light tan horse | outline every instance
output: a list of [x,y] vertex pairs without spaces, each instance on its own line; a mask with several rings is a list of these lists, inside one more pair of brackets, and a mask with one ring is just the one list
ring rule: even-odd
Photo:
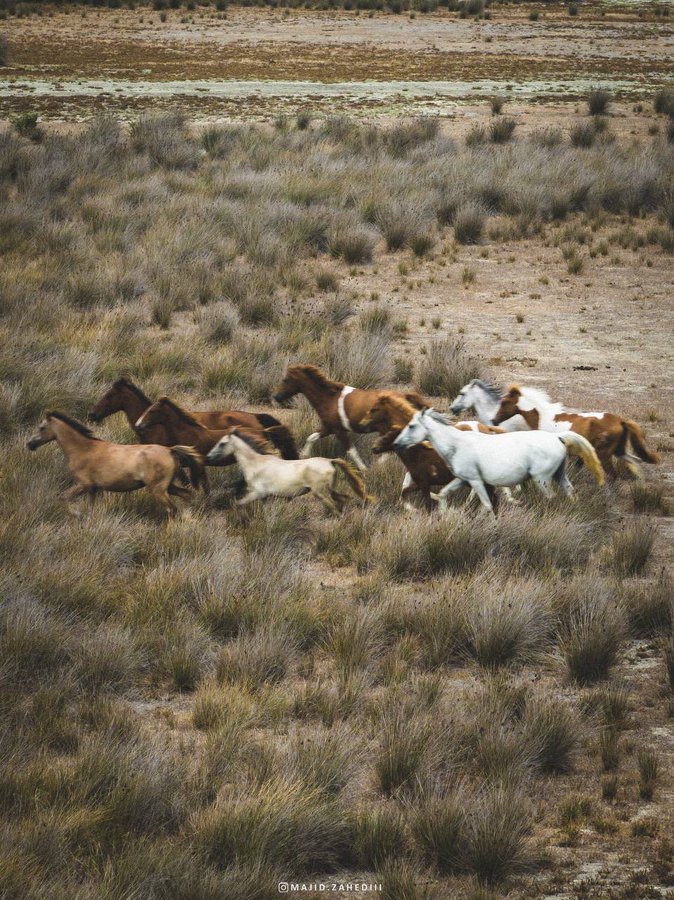
[[342,473],[356,497],[367,503],[372,498],[367,494],[363,480],[357,468],[347,460],[317,457],[295,460],[285,460],[269,453],[270,445],[249,431],[234,428],[224,435],[208,454],[207,463],[217,463],[233,454],[242,471],[247,485],[247,494],[235,504],[239,506],[272,496],[291,498],[312,492],[330,512],[341,512],[348,496],[335,490],[337,474]]
[[[367,390],[355,388],[329,378],[314,365],[299,364],[289,366],[282,382],[272,398],[280,404],[286,404],[296,394],[303,394],[316,412],[321,422],[321,430],[309,435],[300,456],[308,455],[311,444],[329,435],[334,435],[347,453],[361,470],[365,471],[366,467],[352,441],[352,434],[367,433],[376,430],[366,423],[367,414],[382,393],[382,390]],[[388,391],[399,396],[419,409],[429,405],[420,395],[414,392],[401,393]]]
[[158,445],[119,445],[98,439],[86,426],[62,412],[49,411],[38,427],[38,431],[27,443],[27,449],[34,450],[50,441],[57,441],[63,452],[75,484],[65,492],[64,499],[68,502],[87,495],[92,505],[98,491],[127,492],[145,487],[165,508],[170,519],[178,510],[169,493],[187,500],[191,494],[174,481],[182,465],[189,468],[193,487],[198,485],[203,463],[200,455],[192,447],[178,446],[169,448]]
[[601,411],[588,413],[565,408],[561,404],[551,402],[547,393],[538,389],[511,385],[501,400],[500,406],[491,420],[498,425],[517,415],[523,418],[529,429],[555,432],[570,431],[581,435],[592,444],[604,470],[608,476],[614,478],[617,473],[613,461],[613,456],[621,461],[634,477],[641,477],[638,469],[629,459],[625,449],[629,440],[634,451],[641,460],[653,464],[659,462],[659,456],[646,448],[642,432],[636,423],[611,413]]

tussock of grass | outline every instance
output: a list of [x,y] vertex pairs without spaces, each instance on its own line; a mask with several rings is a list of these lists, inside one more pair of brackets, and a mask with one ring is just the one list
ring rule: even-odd
[[421,392],[426,396],[455,397],[461,387],[474,378],[480,377],[478,362],[469,356],[462,339],[456,340],[447,338],[430,341],[426,349],[426,353],[417,364],[416,381]]
[[352,828],[354,854],[358,864],[367,869],[374,869],[401,858],[406,848],[407,840],[402,815],[390,804],[361,809],[354,814]]
[[612,542],[611,565],[617,575],[623,577],[641,574],[645,568],[650,557],[655,536],[654,530],[651,524],[638,521],[634,521],[615,533]]
[[623,594],[623,601],[631,632],[639,636],[648,636],[668,632],[671,626],[674,612],[674,586],[667,571],[663,569],[656,582],[646,584],[631,585]]
[[552,634],[552,614],[544,591],[538,584],[510,582],[490,584],[488,576],[486,581],[477,583],[471,600],[467,605],[466,614],[471,650],[482,667],[493,669],[505,665],[531,663],[549,642]]
[[563,773],[570,768],[574,751],[579,742],[579,722],[571,707],[563,701],[541,696],[527,701],[524,719],[524,728],[525,738],[532,752],[535,763],[545,772]]
[[403,706],[393,704],[391,708],[383,710],[378,726],[380,737],[380,748],[374,763],[378,787],[384,795],[389,796],[404,788],[413,788],[415,779],[419,774],[426,755],[430,748],[434,729],[431,721],[416,715],[410,716],[411,711]]
[[479,242],[483,232],[485,216],[485,209],[477,203],[473,202],[468,202],[458,207],[453,217],[454,231],[454,236],[458,243],[463,244],[475,244]]
[[284,677],[291,663],[295,650],[291,636],[282,627],[260,626],[256,631],[244,633],[223,647],[217,660],[216,673],[219,680],[224,683],[237,683],[252,690],[260,689],[264,684],[278,681]]
[[444,792],[438,795],[433,795],[424,800],[415,811],[411,824],[412,834],[423,854],[440,872],[451,873],[461,869],[465,865],[467,829],[466,797],[460,793]]
[[193,821],[194,841],[214,863],[224,867],[234,863],[255,864],[292,870],[300,874],[334,869],[347,846],[348,824],[344,813],[332,800],[326,800],[320,792],[309,790],[285,778],[276,778],[260,786],[258,790],[240,795],[226,793]]
[[560,639],[560,647],[572,678],[581,684],[587,684],[606,677],[616,661],[621,648],[625,632],[624,617],[614,598],[599,587],[598,593],[593,594],[591,582],[577,598],[562,624]]
[[606,113],[607,110],[613,96],[608,91],[596,88],[591,91],[588,98],[588,110],[590,115],[595,116]]
[[412,532],[403,525],[393,522],[372,539],[370,552],[380,568],[394,581],[402,581],[410,579],[423,579],[450,572],[458,574],[474,571],[484,559],[488,548],[489,532],[474,533],[466,520],[458,515],[426,521]]
[[487,788],[479,798],[472,813],[470,824],[468,854],[470,867],[481,881],[491,883],[500,881],[525,864],[527,853],[527,839],[530,829],[530,820],[527,805],[523,796],[513,789],[496,786]]

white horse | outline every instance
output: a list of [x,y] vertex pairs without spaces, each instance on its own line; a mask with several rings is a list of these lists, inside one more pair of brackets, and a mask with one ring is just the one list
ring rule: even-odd
[[566,475],[565,466],[567,454],[580,457],[590,470],[598,484],[604,484],[603,471],[592,445],[580,435],[570,432],[558,435],[537,431],[518,432],[492,435],[461,431],[451,425],[448,419],[431,409],[418,411],[395,440],[393,446],[402,449],[427,440],[457,476],[439,492],[440,510],[447,508],[446,494],[468,484],[475,491],[484,507],[493,512],[494,487],[512,487],[532,478],[547,498],[553,495],[551,481],[555,480],[565,496],[572,497],[573,489]]
[[253,436],[238,429],[234,429],[219,440],[207,455],[208,463],[216,463],[231,455],[235,457],[247,484],[247,494],[236,503],[241,506],[271,496],[291,498],[311,492],[320,500],[329,511],[339,513],[349,496],[334,490],[338,472],[342,472],[354,493],[366,503],[371,499],[367,493],[361,474],[355,466],[347,460],[316,457],[306,459],[286,460],[266,452],[268,445]]
[[[450,407],[451,412],[455,415],[473,409],[480,423],[484,425],[493,425],[493,419],[500,407],[502,395],[499,389],[479,379],[473,379],[460,390]],[[501,423],[499,427],[508,432],[528,430],[528,425],[521,416],[517,415]]]

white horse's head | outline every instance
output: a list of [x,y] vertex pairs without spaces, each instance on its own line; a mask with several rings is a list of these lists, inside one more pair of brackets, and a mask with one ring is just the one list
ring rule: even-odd
[[205,463],[217,463],[233,455],[233,449],[231,439],[231,435],[227,434],[220,439],[210,451],[205,458]]
[[394,449],[402,449],[410,447],[420,443],[426,439],[427,435],[427,428],[424,417],[428,410],[419,410],[412,418],[403,430],[399,434],[392,445]]
[[455,415],[474,408],[482,403],[486,401],[497,405],[500,401],[500,391],[491,385],[479,379],[474,379],[462,387],[457,396],[452,403],[450,407],[451,412]]

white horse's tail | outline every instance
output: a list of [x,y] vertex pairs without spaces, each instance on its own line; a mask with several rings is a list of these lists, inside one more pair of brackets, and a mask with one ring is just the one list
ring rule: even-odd
[[557,435],[567,449],[567,454],[579,457],[588,468],[599,486],[603,485],[605,481],[604,472],[596,453],[591,443],[584,437],[571,431]]

